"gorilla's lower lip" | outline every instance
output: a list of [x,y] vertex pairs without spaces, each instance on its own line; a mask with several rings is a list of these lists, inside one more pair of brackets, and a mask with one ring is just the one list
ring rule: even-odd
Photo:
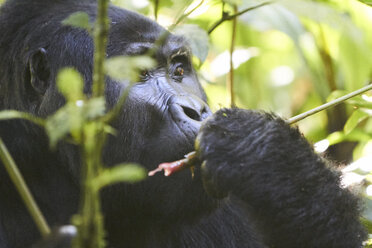
[[173,120],[182,133],[189,139],[193,141],[195,138],[201,126],[201,122],[200,121],[194,120],[189,117],[185,114],[181,105],[175,103],[170,105],[169,106],[169,111]]

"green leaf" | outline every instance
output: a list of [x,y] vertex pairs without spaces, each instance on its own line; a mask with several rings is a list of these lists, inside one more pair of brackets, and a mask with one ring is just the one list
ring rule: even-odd
[[103,97],[98,98],[93,98],[89,100],[85,101],[80,100],[75,102],[69,102],[46,120],[46,130],[50,140],[50,144],[52,148],[55,148],[56,144],[70,133],[75,141],[79,143],[81,140],[81,132],[84,125],[87,121],[94,120],[95,118],[102,117],[105,113],[105,101]]
[[65,68],[61,70],[60,70],[57,76],[57,85],[59,90],[65,97],[67,101],[69,101],[76,102],[76,101],[84,99],[83,89],[84,85],[83,79],[79,72],[72,68]]
[[360,97],[356,97],[352,99],[347,101],[347,103],[353,106],[361,108],[372,109],[372,102],[366,101],[364,100]]
[[347,94],[349,92],[347,92],[343,90],[334,90],[336,91],[332,91],[330,95],[327,98],[327,102],[330,102]]
[[242,0],[224,0],[222,1],[233,6],[236,5],[241,5],[242,4]]
[[366,142],[370,141],[372,137],[367,133],[357,128],[356,128],[346,135],[344,132],[340,131],[329,134],[327,138],[326,138],[329,142],[329,144],[330,146],[344,141],[361,142]]
[[59,140],[60,140],[70,133],[70,131],[76,133],[78,129],[82,126],[83,122],[82,113],[81,109],[72,103],[68,103],[63,107],[61,108],[51,116],[47,118],[46,125],[46,131],[49,137],[51,147],[54,149]]
[[154,68],[156,65],[156,61],[148,56],[141,55],[139,56],[118,56],[110,58],[105,61],[105,69],[107,74],[111,77],[116,80],[128,80],[132,82],[137,82],[139,79],[139,71]]
[[372,1],[370,0],[357,0],[367,5],[372,6]]
[[208,54],[209,46],[209,37],[206,31],[201,28],[197,25],[193,24],[187,24],[185,25],[181,25],[175,28],[174,33],[185,37],[189,44],[193,54],[194,55],[203,63],[205,60]]
[[106,169],[95,179],[94,179],[92,183],[94,188],[98,190],[106,186],[116,183],[124,182],[129,183],[134,183],[144,179],[147,175],[146,170],[142,167],[138,165],[134,164],[119,164],[110,169]]
[[105,103],[106,105],[104,97],[100,97],[98,98],[93,98],[88,101],[86,101],[83,107],[83,110],[85,119],[89,119],[90,120],[98,117],[102,117],[105,113],[106,108]]
[[366,118],[370,116],[366,113],[362,111],[358,110],[357,110],[353,112],[353,113],[347,121],[344,127],[344,132],[346,135],[350,133],[360,122],[366,119]]
[[45,120],[41,119],[42,118],[37,117],[25,112],[21,112],[13,110],[6,110],[4,111],[0,111],[0,122],[1,120],[20,119],[24,119],[32,122],[38,125],[43,126],[45,125]]
[[79,11],[72,14],[62,21],[62,24],[70,26],[84,29],[90,32],[92,28],[90,23],[90,19],[88,14],[84,12]]

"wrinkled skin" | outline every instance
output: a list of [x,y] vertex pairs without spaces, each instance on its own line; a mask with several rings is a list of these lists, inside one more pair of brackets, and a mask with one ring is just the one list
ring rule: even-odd
[[[205,161],[201,171],[198,165],[193,180],[188,169],[168,178],[158,174],[138,184],[117,184],[104,189],[101,195],[108,247],[114,248],[129,247],[178,247],[255,247],[358,247],[365,235],[358,221],[359,210],[356,199],[339,185],[339,175],[324,166],[296,130],[294,136],[287,136],[289,128],[278,119],[265,118],[255,123],[256,113],[242,114],[238,111],[229,113],[231,120],[223,122],[215,121],[222,116],[218,113],[203,126],[200,138],[200,157]],[[0,10],[0,110],[13,109],[28,112],[41,117],[51,115],[66,102],[56,88],[55,78],[59,69],[68,66],[76,68],[85,78],[85,94],[91,94],[93,45],[92,40],[84,30],[60,25],[61,21],[75,11],[86,11],[94,21],[96,8],[94,1],[50,0],[15,0],[7,2]],[[203,120],[211,115],[204,92],[191,65],[190,50],[183,38],[170,34],[156,51],[157,67],[142,75],[141,79],[131,90],[120,115],[112,124],[118,135],[109,137],[103,151],[104,162],[108,166],[124,162],[138,162],[149,170],[154,169],[160,162],[176,160],[194,149],[194,141]],[[0,135],[12,154],[44,215],[51,226],[67,225],[72,215],[76,213],[79,200],[80,157],[77,146],[61,141],[55,150],[50,150],[47,136],[41,128],[22,120],[0,121]],[[107,56],[142,54],[154,46],[154,42],[166,31],[154,22],[138,14],[110,6],[109,13],[111,24]],[[0,248],[25,248],[40,240],[40,236],[3,167],[0,163]],[[105,95],[108,109],[112,108],[129,84],[106,78]],[[49,239],[36,246],[42,248],[68,247],[74,233],[57,229]],[[250,143],[283,149],[245,149]],[[271,136],[262,137],[272,126],[281,139]],[[295,144],[296,153],[280,143]],[[299,192],[299,181],[303,181],[306,193]],[[315,211],[318,204],[325,211]],[[284,175],[297,175],[296,179]]]

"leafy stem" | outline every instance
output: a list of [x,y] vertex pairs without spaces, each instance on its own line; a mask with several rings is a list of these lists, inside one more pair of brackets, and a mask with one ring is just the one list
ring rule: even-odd
[[[104,248],[104,238],[103,217],[101,211],[99,192],[92,187],[92,182],[98,175],[102,168],[102,163],[101,152],[106,136],[103,130],[104,124],[99,121],[85,123],[81,131],[82,141],[81,139],[82,151],[82,192],[80,205],[78,214],[73,220],[78,230],[78,235],[74,241],[74,247],[85,248]],[[100,97],[104,95],[105,86],[104,82],[105,78],[104,67],[109,28],[108,10],[109,0],[98,0],[97,17],[93,31],[94,39],[94,59],[93,82],[93,97]]]

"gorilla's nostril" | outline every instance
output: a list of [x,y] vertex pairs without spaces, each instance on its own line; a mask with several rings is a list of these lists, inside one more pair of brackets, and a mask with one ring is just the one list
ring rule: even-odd
[[211,115],[211,112],[209,108],[207,107],[203,107],[202,111],[201,112],[201,121],[205,120],[207,117]]
[[197,121],[201,121],[201,117],[199,113],[195,110],[191,108],[184,106],[182,106],[182,108],[185,114],[190,118]]

